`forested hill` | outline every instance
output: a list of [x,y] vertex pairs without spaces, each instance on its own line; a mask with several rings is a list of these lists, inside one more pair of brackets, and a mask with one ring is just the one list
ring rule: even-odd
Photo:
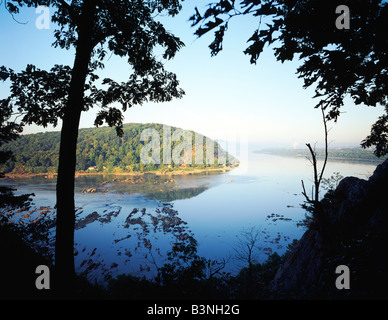
[[[223,167],[237,164],[238,160],[223,150],[218,143],[195,132],[167,126],[160,124],[124,124],[122,137],[117,136],[115,128],[105,127],[81,129],[79,131],[77,150],[77,164],[76,171],[81,172],[104,172],[108,173],[131,172],[139,172],[161,170],[171,171],[176,169],[185,170]],[[8,163],[0,168],[4,173],[56,173],[58,164],[60,140],[60,131],[23,135],[16,140],[5,145],[0,149],[12,151],[16,161]]]

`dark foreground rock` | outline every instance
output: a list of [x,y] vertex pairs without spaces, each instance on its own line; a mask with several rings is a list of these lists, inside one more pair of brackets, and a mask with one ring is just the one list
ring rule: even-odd
[[[386,254],[388,243],[388,159],[376,168],[375,172],[367,181],[353,177],[344,178],[333,192],[327,194],[321,202],[323,212],[318,216],[314,217],[311,226],[302,237],[294,249],[280,268],[271,284],[271,290],[274,298],[283,299],[295,298],[344,299],[388,299],[388,261]],[[336,273],[336,268],[340,265],[348,266],[350,273],[350,289],[337,289],[335,280],[341,275]]]

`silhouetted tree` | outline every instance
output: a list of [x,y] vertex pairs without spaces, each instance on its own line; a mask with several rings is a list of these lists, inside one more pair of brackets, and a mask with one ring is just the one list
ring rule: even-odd
[[239,236],[237,236],[237,241],[234,248],[235,254],[235,259],[244,263],[248,263],[248,269],[251,270],[254,263],[258,263],[261,248],[260,247],[260,230],[256,227],[251,227],[240,232]]
[[253,272],[254,266],[258,264],[261,249],[260,244],[260,230],[256,227],[252,227],[241,231],[239,236],[237,236],[237,241],[234,248],[235,254],[234,258],[239,261],[243,262],[244,264],[248,264],[248,268],[244,266],[247,273],[247,280],[246,287],[249,293],[252,293],[254,285],[253,280]]
[[[385,108],[385,112],[372,127],[371,134],[361,143],[363,147],[376,146],[375,154],[380,157],[388,153],[388,33],[388,3],[383,0],[260,0],[220,0],[209,5],[202,15],[197,8],[191,19],[193,26],[198,26],[195,34],[200,37],[214,29],[214,41],[209,45],[212,55],[217,55],[222,49],[223,40],[231,19],[237,16],[257,16],[258,27],[248,40],[249,45],[244,52],[250,59],[250,63],[256,63],[266,45],[272,45],[277,59],[282,62],[289,60],[300,59],[301,64],[297,71],[298,76],[304,79],[304,89],[316,84],[314,97],[319,99],[316,108],[322,107],[326,112],[328,120],[337,120],[346,96],[350,96],[355,103],[373,107],[381,103]],[[346,17],[335,12],[340,5],[346,5],[351,13]],[[337,20],[349,19],[349,27],[343,22],[344,28],[337,28]]]
[[[74,178],[76,162],[76,148],[79,123],[81,113],[96,105],[101,107],[95,121],[96,126],[102,125],[104,121],[111,126],[116,126],[119,136],[122,132],[122,110],[109,106],[115,102],[121,104],[123,112],[132,106],[148,101],[162,102],[181,97],[185,93],[178,87],[179,83],[174,73],[166,72],[161,61],[156,60],[155,47],[161,47],[162,59],[171,59],[184,44],[176,37],[167,31],[155,18],[162,12],[174,17],[181,9],[180,0],[136,0],[132,1],[120,0],[5,0],[4,5],[13,16],[22,6],[33,7],[44,5],[55,11],[51,20],[59,26],[54,32],[55,39],[54,46],[64,49],[75,48],[74,67],[56,65],[49,71],[41,70],[30,64],[24,71],[17,73],[10,69],[1,67],[2,80],[11,79],[11,97],[1,100],[2,104],[15,106],[23,116],[22,122],[26,124],[35,123],[39,125],[57,124],[58,120],[62,120],[61,138],[57,185],[57,218],[55,256],[56,277],[60,285],[69,286],[74,273],[74,224],[75,220],[74,191]],[[127,82],[118,83],[111,79],[104,79],[98,89],[96,82],[98,78],[96,71],[104,67],[104,58],[109,52],[127,59],[132,71]]]

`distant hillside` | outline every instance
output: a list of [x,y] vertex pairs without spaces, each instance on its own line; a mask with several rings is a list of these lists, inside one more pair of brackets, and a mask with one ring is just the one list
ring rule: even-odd
[[[208,138],[194,132],[173,127],[165,127],[161,124],[125,124],[123,128],[124,133],[122,137],[117,136],[115,128],[105,127],[81,129],[79,131],[77,150],[77,162],[76,171],[81,172],[104,172],[109,173],[130,172],[163,171],[200,169],[226,167],[237,164],[238,160],[224,151],[219,144]],[[11,150],[14,154],[16,162],[10,161],[0,169],[6,173],[57,173],[60,139],[60,131],[24,135],[14,141],[3,146],[0,150]]]
[[[328,157],[330,160],[347,161],[360,162],[377,164],[383,162],[387,157],[377,158],[374,154],[372,150],[365,149],[359,148],[338,148],[334,149],[329,149]],[[311,157],[308,149],[274,149],[269,148],[258,151],[253,151],[256,153],[262,153],[273,154],[282,156],[299,157]],[[324,159],[324,149],[316,149],[317,159]]]

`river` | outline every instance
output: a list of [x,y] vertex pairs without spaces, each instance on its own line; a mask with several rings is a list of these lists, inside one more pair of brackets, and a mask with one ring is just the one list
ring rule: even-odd
[[[305,230],[297,225],[305,216],[305,211],[299,206],[305,200],[301,194],[301,180],[303,179],[307,188],[311,188],[313,171],[310,162],[303,158],[293,158],[250,152],[248,158],[237,168],[222,174],[202,174],[179,176],[156,176],[148,175],[139,177],[106,175],[89,175],[76,178],[75,202],[76,200],[75,261],[76,271],[91,280],[103,284],[110,278],[122,273],[129,273],[136,276],[151,278],[155,276],[157,268],[168,262],[168,254],[177,243],[186,243],[192,237],[197,241],[199,256],[225,263],[223,271],[235,274],[245,265],[243,259],[238,259],[242,252],[241,242],[246,241],[243,232],[257,235],[254,258],[259,262],[265,261],[270,253],[276,252],[282,254],[293,239],[299,239]],[[33,207],[27,212],[22,212],[14,218],[30,219],[37,218],[42,211],[49,211],[48,216],[55,216],[55,179],[42,176],[3,180],[2,184],[17,188],[17,194],[34,192]],[[325,176],[330,177],[334,172],[338,172],[343,176],[354,176],[366,179],[374,172],[375,165],[329,161]],[[84,192],[89,189],[96,192]],[[52,239],[51,248],[55,245]]]

